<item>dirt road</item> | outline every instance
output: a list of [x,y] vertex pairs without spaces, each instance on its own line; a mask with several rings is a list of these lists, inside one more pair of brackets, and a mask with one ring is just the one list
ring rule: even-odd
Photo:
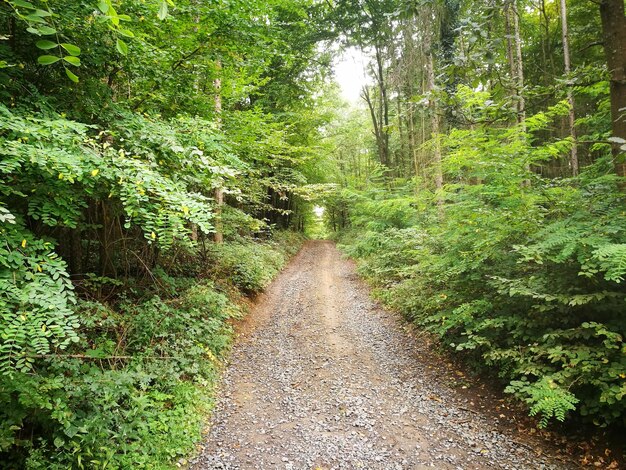
[[[195,469],[447,469],[473,469],[500,468],[513,469],[574,468],[573,464],[555,458],[555,451],[512,431],[502,430],[492,412],[481,412],[471,408],[470,399],[449,386],[444,368],[433,366],[433,354],[422,354],[418,339],[407,333],[397,318],[374,304],[357,278],[352,264],[344,260],[331,242],[308,242],[273,284],[250,315],[235,346],[223,380],[221,396],[203,454],[195,463]],[[494,397],[493,408],[499,405]]]

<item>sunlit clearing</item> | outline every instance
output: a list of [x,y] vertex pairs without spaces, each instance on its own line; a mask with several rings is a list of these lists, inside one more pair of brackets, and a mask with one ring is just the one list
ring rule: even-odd
[[320,206],[315,206],[313,209],[314,214],[315,212],[316,217],[321,218],[323,215],[325,211],[325,208]]

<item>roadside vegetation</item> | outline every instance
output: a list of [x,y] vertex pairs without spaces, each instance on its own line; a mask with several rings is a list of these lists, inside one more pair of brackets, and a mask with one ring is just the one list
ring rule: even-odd
[[316,111],[313,95],[323,84],[323,74],[311,73],[310,61],[327,62],[305,20],[318,14],[308,2],[231,2],[227,5],[194,1],[56,2],[9,0],[0,3],[0,467],[13,469],[122,468],[171,468],[192,453],[213,403],[215,380],[233,335],[232,321],[245,314],[243,296],[251,297],[265,288],[299,246],[311,203],[295,191],[316,178],[313,167],[322,154],[311,145],[326,118]]
[[[371,51],[371,81],[362,94],[368,113],[354,113],[337,124],[335,159],[338,190],[326,202],[327,227],[334,229],[346,253],[358,259],[360,272],[376,287],[376,296],[440,338],[442,344],[477,368],[500,377],[507,392],[522,399],[543,428],[552,420],[580,419],[598,426],[626,425],[626,329],[624,280],[626,276],[626,211],[624,187],[624,156],[626,133],[617,68],[626,66],[626,49],[616,39],[614,27],[626,32],[623,2],[527,2],[428,2],[413,8],[402,2],[379,2],[374,13],[353,12],[355,18],[368,14],[372,20],[353,34],[353,43]],[[373,128],[373,135],[359,131]],[[389,14],[397,21],[385,22]]]

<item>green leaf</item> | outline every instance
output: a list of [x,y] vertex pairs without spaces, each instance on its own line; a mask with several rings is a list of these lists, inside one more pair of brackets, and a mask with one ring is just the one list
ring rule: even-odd
[[104,14],[107,14],[109,10],[110,6],[110,4],[106,1],[103,0],[98,3],[98,7],[100,11]]
[[160,4],[158,14],[158,19],[163,20],[167,17],[168,13],[168,5],[166,0],[162,0]]
[[131,38],[135,37],[134,33],[132,31],[125,29],[122,29],[118,30],[118,32],[119,34],[126,37]]
[[40,17],[48,17],[52,16],[52,12],[51,14],[50,12],[45,10],[37,9],[33,14]]
[[30,14],[26,16],[24,18],[30,22],[39,23],[45,24],[46,23],[44,19],[41,17],[35,14]]
[[55,63],[61,59],[60,57],[49,55],[43,55],[38,57],[38,63],[42,65],[49,65]]
[[120,23],[119,17],[116,10],[111,6],[110,5],[108,13],[110,22],[115,26],[119,26],[119,21]]
[[73,425],[69,425],[64,431],[65,435],[71,438],[75,436],[78,433],[79,429],[79,428]]
[[116,43],[116,47],[119,53],[123,55],[127,55],[128,53],[128,47],[126,43],[122,40],[121,39],[117,39]]
[[22,0],[14,0],[12,1],[13,5],[20,7],[32,9],[36,9],[36,7],[29,2]]
[[41,40],[36,42],[36,47],[43,50],[48,50],[57,47],[58,45],[57,43],[52,41],[46,40]]
[[67,75],[69,79],[73,81],[74,83],[78,83],[79,79],[77,75],[76,75],[71,71],[67,68],[65,68],[66,75]]
[[51,27],[47,26],[40,26],[39,28],[39,32],[43,35],[49,35],[56,34],[57,32],[57,30]]
[[72,56],[65,56],[64,55],[63,60],[72,65],[76,66],[80,66],[81,63],[79,58]]
[[73,56],[79,56],[81,52],[81,50],[79,47],[72,44],[65,43],[61,43],[61,45],[67,52]]

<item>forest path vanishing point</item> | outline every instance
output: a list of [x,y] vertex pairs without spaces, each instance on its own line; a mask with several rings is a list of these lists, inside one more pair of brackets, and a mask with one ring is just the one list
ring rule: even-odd
[[432,364],[433,357],[393,314],[386,312],[369,299],[367,290],[357,278],[353,264],[344,260],[332,242],[310,241],[270,287],[244,323],[223,378],[220,397],[203,452],[193,465],[195,470],[206,469],[477,469],[496,468],[515,469],[576,468],[575,464],[557,455],[557,450],[519,433],[511,426],[503,430],[493,409],[502,404],[494,397],[491,410],[472,409],[472,399],[446,384],[452,381],[445,368]]

